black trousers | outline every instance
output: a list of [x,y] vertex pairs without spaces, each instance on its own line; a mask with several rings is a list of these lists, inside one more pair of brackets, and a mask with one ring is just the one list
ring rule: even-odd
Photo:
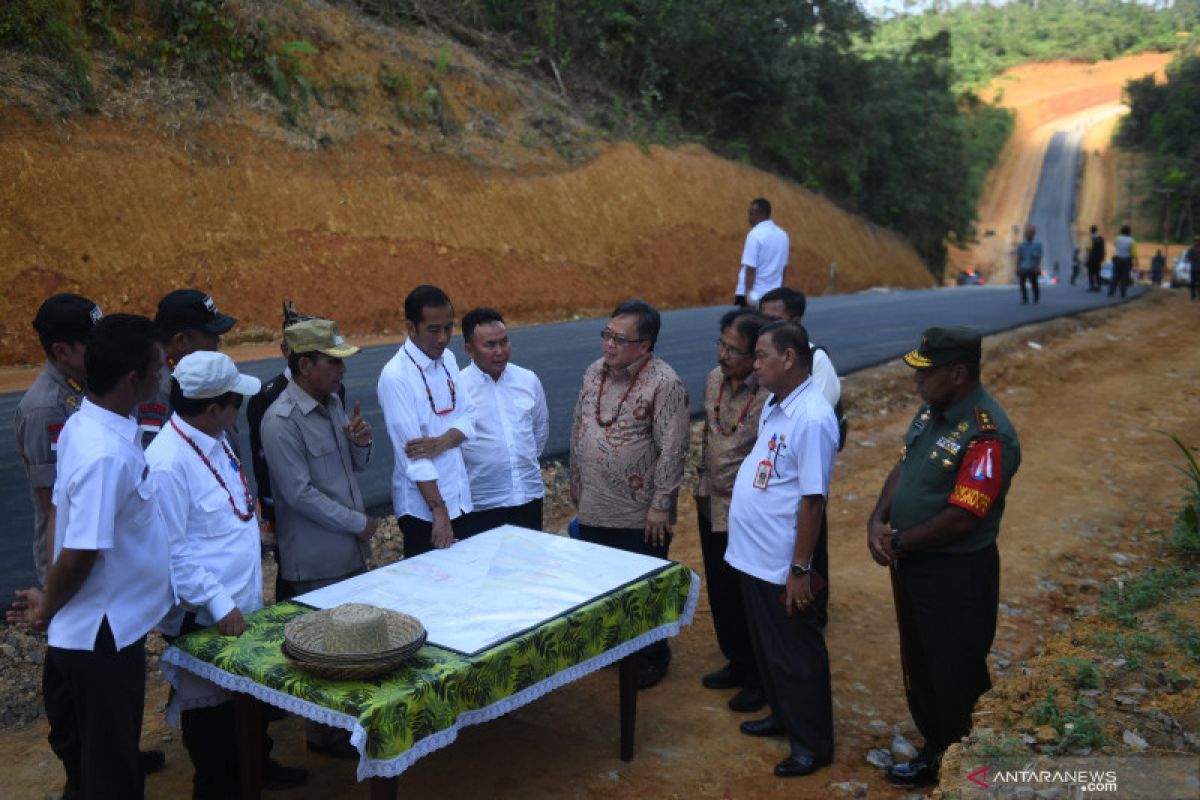
[[543,498],[538,498],[521,505],[500,507],[470,512],[461,516],[452,523],[456,536],[461,539],[504,525],[508,524],[539,531],[543,530]]
[[1189,282],[1190,300],[1196,300],[1200,295],[1200,264],[1197,268],[1191,270]]
[[[432,522],[423,520],[411,515],[405,515],[398,518],[398,525],[404,537],[403,546],[404,557],[408,558],[433,550],[432,535]],[[475,530],[467,532],[465,524],[467,515],[461,515],[451,521],[454,538],[462,540],[481,531]]]
[[723,559],[728,543],[728,531],[712,531],[710,518],[698,512],[700,538],[705,574],[705,584],[719,649],[735,671],[742,675],[746,686],[760,686],[739,580],[739,573]]
[[774,718],[788,735],[794,752],[801,750],[818,759],[830,758],[833,752],[833,727],[831,681],[828,653],[823,635],[818,625],[816,609],[812,607],[788,617],[782,598],[784,587],[738,572],[752,642],[764,693]]
[[992,686],[986,661],[995,633],[999,588],[999,555],[995,544],[970,554],[907,554],[896,566],[902,649],[910,686],[907,698],[913,720],[925,740],[924,753],[936,756],[969,732],[975,701]]
[[1087,264],[1087,273],[1089,290],[1099,290],[1101,287],[1100,275],[1101,271],[1101,264]]
[[48,647],[43,672],[43,695],[50,732],[48,738],[52,751],[63,761],[69,787],[76,789],[84,800],[116,798],[139,800],[144,796],[144,774],[139,748],[145,693],[145,656],[144,637],[120,650],[116,649],[114,638],[106,618],[102,621],[91,652]]
[[[640,528],[631,529],[611,528],[585,525],[581,524],[579,530],[581,540],[626,551],[664,559],[668,558],[670,540],[660,546],[644,541],[644,529]],[[666,640],[660,640],[649,645],[640,651],[640,665],[665,669],[671,660],[671,651]]]
[[1125,297],[1131,281],[1132,259],[1124,257],[1114,257],[1112,258],[1113,272],[1112,280],[1109,287],[1108,296],[1112,296],[1119,290],[1121,297]]
[[[233,702],[229,701],[220,705],[181,711],[182,742],[188,752],[194,768],[193,785],[193,800],[235,800],[240,797],[239,776],[239,752],[237,744],[236,723]],[[264,769],[268,762],[273,743],[267,732],[268,718],[264,713],[261,717],[262,756]],[[197,623],[195,614],[189,612],[185,616],[178,636],[164,637],[172,644],[176,638],[206,627]]]
[[1033,299],[1035,303],[1039,302],[1039,295],[1038,274],[1038,270],[1018,270],[1018,277],[1022,301],[1023,303],[1028,301],[1028,296],[1026,288],[1026,281],[1030,284],[1032,288]]

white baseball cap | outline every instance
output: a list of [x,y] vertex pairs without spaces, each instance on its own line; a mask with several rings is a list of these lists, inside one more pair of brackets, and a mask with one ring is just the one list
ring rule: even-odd
[[245,395],[254,395],[260,390],[261,382],[258,378],[240,373],[232,359],[224,353],[213,351],[196,351],[182,358],[175,367],[173,377],[178,383],[184,397],[190,399],[207,399],[219,397],[229,392],[234,392]]

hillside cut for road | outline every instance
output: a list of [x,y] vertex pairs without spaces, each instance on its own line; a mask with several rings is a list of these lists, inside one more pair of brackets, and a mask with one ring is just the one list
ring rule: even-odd
[[[321,51],[310,66],[314,74],[337,76],[343,89],[293,127],[282,127],[278,102],[257,85],[235,81],[215,99],[181,76],[145,76],[123,83],[96,69],[103,94],[99,114],[58,120],[37,88],[0,76],[0,281],[10,289],[0,299],[0,364],[30,363],[42,357],[28,324],[41,300],[56,291],[79,291],[97,300],[105,311],[152,311],[163,293],[185,285],[210,290],[222,310],[239,318],[239,329],[277,329],[280,299],[291,296],[302,310],[332,317],[350,334],[388,333],[402,328],[401,298],[417,283],[437,283],[464,309],[486,302],[524,320],[557,319],[607,308],[633,294],[670,307],[731,300],[750,198],[768,196],[793,243],[788,282],[809,292],[827,290],[830,262],[837,262],[839,292],[879,285],[928,286],[932,279],[907,242],[786,181],[692,145],[670,148],[606,141],[558,96],[425,31],[399,31],[357,18],[345,10],[302,3],[279,6]],[[375,75],[403,75],[411,91]]]

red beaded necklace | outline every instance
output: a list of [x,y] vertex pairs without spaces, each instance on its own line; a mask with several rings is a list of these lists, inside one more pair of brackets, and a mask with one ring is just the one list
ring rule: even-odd
[[224,441],[220,442],[232,465],[236,466],[243,487],[247,509],[244,513],[238,510],[232,493],[222,478],[195,442],[184,433],[171,418],[170,423],[175,431],[194,451],[200,458],[220,485],[226,492],[232,508],[238,519],[244,522],[248,521],[254,517],[253,506],[253,499],[249,490],[244,473],[241,469],[240,463]]
[[612,416],[606,423],[601,417],[601,403],[608,372],[607,368],[602,368],[601,378],[596,403],[594,415],[597,423],[600,427],[605,428],[614,424],[620,415],[623,405],[629,396],[640,375],[651,359],[647,358],[633,375],[624,393],[620,398]]
[[450,395],[451,401],[450,407],[442,410],[438,410],[435,403],[431,389],[422,369],[408,352],[404,350],[405,354],[417,369],[418,373],[421,377],[426,391],[429,404],[435,415],[442,416],[452,413],[456,407],[456,391],[454,383],[450,376],[448,369],[443,361],[442,367],[445,374]]
[[751,389],[749,398],[738,416],[731,429],[727,433],[722,424],[720,418],[721,403],[726,385],[726,381],[722,379],[714,410],[714,427],[719,434],[725,437],[730,437],[737,431],[755,400],[757,391],[757,386]]

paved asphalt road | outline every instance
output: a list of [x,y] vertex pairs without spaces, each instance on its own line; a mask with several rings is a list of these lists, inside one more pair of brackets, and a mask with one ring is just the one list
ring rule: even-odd
[[1075,189],[1079,166],[1079,154],[1085,130],[1081,125],[1053,133],[1044,158],[1039,186],[1029,219],[1037,228],[1044,250],[1042,269],[1048,274],[1054,272],[1057,263],[1060,282],[1069,280],[1073,248],[1072,225],[1075,218]]
[[[811,299],[806,319],[812,339],[826,347],[842,375],[892,359],[914,347],[923,328],[936,324],[969,324],[989,333],[1108,305],[1108,297],[1065,286],[1047,288],[1039,305],[1020,306],[1016,286],[987,286],[891,292],[876,291]],[[582,371],[599,355],[602,319],[537,326],[513,330],[514,362],[535,370],[544,383],[551,413],[551,435],[546,456],[562,456],[567,449],[571,417]],[[0,598],[11,597],[13,590],[32,583],[31,504],[24,472],[15,450],[12,419],[20,393],[0,394],[0,519],[5,520],[0,542]],[[719,319],[728,307],[709,307],[666,312],[657,351],[687,381],[693,414],[699,415],[705,375],[715,364]],[[390,484],[392,453],[375,396],[375,383],[383,365],[397,349],[392,345],[371,347],[349,360],[346,387],[349,401],[361,400],[365,417],[376,430],[376,450],[371,468],[361,477],[365,497],[374,511],[391,513]],[[242,363],[242,370],[266,379],[283,367],[280,359]],[[463,365],[461,340],[452,346]],[[243,429],[242,453],[249,452]]]

